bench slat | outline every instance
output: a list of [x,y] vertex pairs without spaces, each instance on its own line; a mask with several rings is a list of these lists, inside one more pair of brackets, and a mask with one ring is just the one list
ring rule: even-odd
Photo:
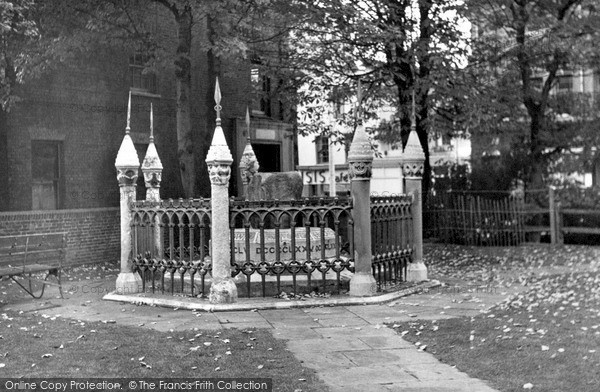
[[[47,284],[58,285],[61,297],[63,297],[61,281],[61,271],[63,262],[66,260],[66,249],[67,245],[66,240],[67,234],[63,232],[51,233],[35,234],[12,236],[0,236],[0,278],[5,277],[9,277],[19,285],[24,290],[34,298],[41,298]],[[39,280],[28,275],[47,271],[46,278],[52,273],[58,280],[57,284],[41,281],[42,285],[41,293],[39,295],[35,294],[31,282]],[[18,276],[22,277],[29,281],[29,288],[20,283],[16,278]]]
[[20,274],[25,273],[27,274],[32,273],[36,273],[46,271],[57,268],[57,266],[50,265],[36,264],[31,264],[33,265],[20,266],[4,268],[0,269],[0,276],[7,276]]
[[11,266],[21,266],[24,264],[28,265],[33,264],[58,265],[64,262],[66,251],[62,249],[35,253],[31,253],[16,255],[0,255],[0,268],[10,265]]
[[37,251],[66,248],[66,237],[65,233],[51,233],[49,234],[36,234],[20,236],[4,236],[0,237],[0,255],[5,254],[20,253],[26,251]]

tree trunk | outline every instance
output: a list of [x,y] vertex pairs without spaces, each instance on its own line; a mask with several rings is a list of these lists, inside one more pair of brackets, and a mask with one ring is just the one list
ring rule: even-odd
[[[7,114],[0,106],[0,167],[4,168],[5,172],[9,172],[8,162],[7,129]],[[4,175],[0,177],[0,211],[4,211],[8,210],[9,206],[9,191],[8,176]]]
[[530,143],[531,165],[529,176],[530,180],[530,187],[534,189],[542,189],[544,185],[545,164],[543,154],[543,147],[540,138],[540,134],[543,130],[544,118],[543,110],[540,106],[537,110],[530,110],[529,113],[531,118],[530,129]]
[[[431,185],[432,171],[428,141],[429,127],[429,85],[422,85],[416,93],[417,119],[416,129],[425,156],[424,171],[422,182],[422,189],[423,197],[426,198]],[[420,33],[418,50],[421,52],[418,59],[419,68],[418,73],[419,80],[424,81],[429,81],[431,70],[430,44],[433,33],[433,24],[430,13],[432,6],[432,0],[419,0],[420,24]]]
[[178,39],[177,56],[175,61],[176,71],[175,69],[177,88],[177,111],[176,115],[179,165],[182,184],[186,198],[195,197],[195,183],[196,173],[194,161],[194,148],[192,136],[191,121],[191,103],[190,99],[191,89],[191,63],[190,56],[192,40],[192,7],[186,4],[176,17],[178,29]]

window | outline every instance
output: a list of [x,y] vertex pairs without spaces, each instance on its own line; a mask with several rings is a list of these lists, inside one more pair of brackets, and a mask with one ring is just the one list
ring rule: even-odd
[[572,90],[573,84],[573,79],[572,75],[562,75],[558,77],[557,88],[559,93],[560,92],[569,92]]
[[62,200],[62,161],[63,155],[61,143],[52,141],[32,141],[32,164],[31,168],[32,172],[32,210],[52,210],[61,208]]
[[156,74],[153,72],[145,69],[147,63],[151,60],[151,56],[141,51],[136,51],[136,53],[130,57],[129,65],[130,77],[130,86],[132,89],[149,93],[156,94],[157,90]]
[[272,116],[271,107],[271,100],[270,96],[271,90],[271,79],[266,75],[261,75],[260,68],[251,68],[251,81],[257,97],[253,106],[253,112],[256,113],[263,114],[270,117]]
[[318,136],[315,138],[316,154],[317,160],[317,164],[328,163],[329,161],[329,138],[324,136]]

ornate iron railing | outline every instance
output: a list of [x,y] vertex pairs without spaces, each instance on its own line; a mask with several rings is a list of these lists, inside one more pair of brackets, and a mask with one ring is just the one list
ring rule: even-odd
[[[175,293],[175,277],[179,278],[179,287],[177,291],[184,293],[184,288],[187,278],[192,296],[204,294],[206,277],[211,269],[211,263],[209,257],[210,223],[211,219],[210,200],[204,199],[180,199],[178,200],[165,200],[157,202],[137,201],[131,204],[132,218],[133,254],[135,255],[133,262],[134,270],[139,271],[143,279],[143,290],[146,291],[146,285],[150,282],[152,293],[156,291],[156,284],[159,280],[161,293],[165,291],[165,274],[170,278],[170,292]],[[200,279],[200,288],[196,288],[196,279]]]
[[382,290],[389,286],[405,281],[408,263],[412,261],[413,243],[412,214],[411,209],[413,201],[412,197],[408,195],[398,195],[400,196],[371,197],[371,207],[372,265],[373,274],[378,284],[378,289]]
[[[316,291],[320,293],[338,293],[346,288],[350,275],[344,275],[344,271],[354,272],[354,222],[352,216],[352,200],[348,198],[306,198],[298,201],[258,201],[230,200],[231,260],[232,275],[243,285],[240,293],[249,296],[279,295],[283,292],[301,295]],[[155,201],[139,201],[132,203],[133,268],[143,276],[143,291],[200,296],[206,295],[211,268],[209,253],[211,216],[210,201],[205,199]],[[380,291],[406,280],[406,269],[412,258],[412,198],[408,196],[371,197],[372,270]]]
[[[305,291],[315,291],[329,292],[327,285],[333,281],[335,292],[340,292],[343,270],[353,272],[353,225],[351,200],[347,198],[306,198],[298,201],[231,201],[230,216],[232,268],[234,276],[245,276],[247,296],[252,296],[252,276],[259,278],[262,296],[266,296],[268,286],[279,295],[285,285],[294,295],[299,295],[298,276],[306,277]],[[320,278],[320,285],[313,287],[313,274]],[[288,278],[286,282],[282,282],[283,278]]]

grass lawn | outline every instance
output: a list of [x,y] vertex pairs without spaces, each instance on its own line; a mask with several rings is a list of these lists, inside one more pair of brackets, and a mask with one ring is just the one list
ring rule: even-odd
[[[106,262],[104,263],[87,265],[83,265],[66,267],[62,272],[61,280],[64,292],[68,291],[71,286],[70,282],[81,282],[90,281],[112,277],[116,278],[121,267],[115,262]],[[5,278],[0,281],[0,308],[5,305],[22,300],[33,299],[29,295],[10,279]],[[47,288],[43,298],[54,297],[58,292],[54,287]],[[37,293],[41,288],[41,284],[36,282],[34,288]],[[46,273],[37,274],[38,279],[43,279]],[[56,282],[56,278],[52,276],[47,279],[51,282]],[[27,281],[17,277],[23,284],[27,286]],[[50,290],[52,294],[49,294]]]
[[275,391],[324,391],[327,387],[317,379],[313,371],[302,367],[292,354],[285,349],[285,342],[275,339],[267,330],[242,330],[230,329],[218,331],[191,329],[186,331],[165,333],[152,330],[117,325],[109,322],[86,323],[74,320],[7,311],[0,314],[0,377],[75,377],[79,378],[102,377],[171,377],[232,378],[251,377],[272,378]]
[[[42,310],[38,313],[21,313],[1,308],[16,302],[33,300],[11,280],[0,281],[0,378],[11,377],[72,377],[85,379],[94,377],[179,378],[240,378],[244,377],[263,378],[273,378],[273,391],[322,391],[328,389],[316,376],[313,370],[305,368],[285,347],[285,342],[274,338],[268,330],[239,330],[235,329],[209,330],[192,329],[167,333],[145,328],[130,327],[110,322],[85,322],[66,318],[45,316]],[[100,265],[79,266],[65,269],[63,276],[63,287],[66,293],[74,284],[106,278],[116,278],[119,268],[114,262]],[[43,298],[53,298],[58,292],[53,287]]]
[[[600,272],[595,270],[556,275],[537,274],[529,277],[521,293],[513,296],[490,310],[477,316],[435,321],[419,321],[395,324],[394,329],[406,339],[413,342],[445,363],[453,365],[471,376],[490,381],[493,386],[502,391],[520,391],[524,390],[596,392],[600,383]],[[508,269],[525,271],[540,263],[577,266],[596,262],[597,248],[576,247],[556,248],[544,246],[528,246],[519,248],[479,248],[455,247],[435,250],[449,253],[458,248],[457,257],[469,260],[470,272],[475,277],[484,276],[491,265],[506,265]],[[457,277],[461,271],[459,267],[452,271]],[[515,259],[511,258],[511,252],[515,254]],[[449,271],[453,266],[445,266]]]

